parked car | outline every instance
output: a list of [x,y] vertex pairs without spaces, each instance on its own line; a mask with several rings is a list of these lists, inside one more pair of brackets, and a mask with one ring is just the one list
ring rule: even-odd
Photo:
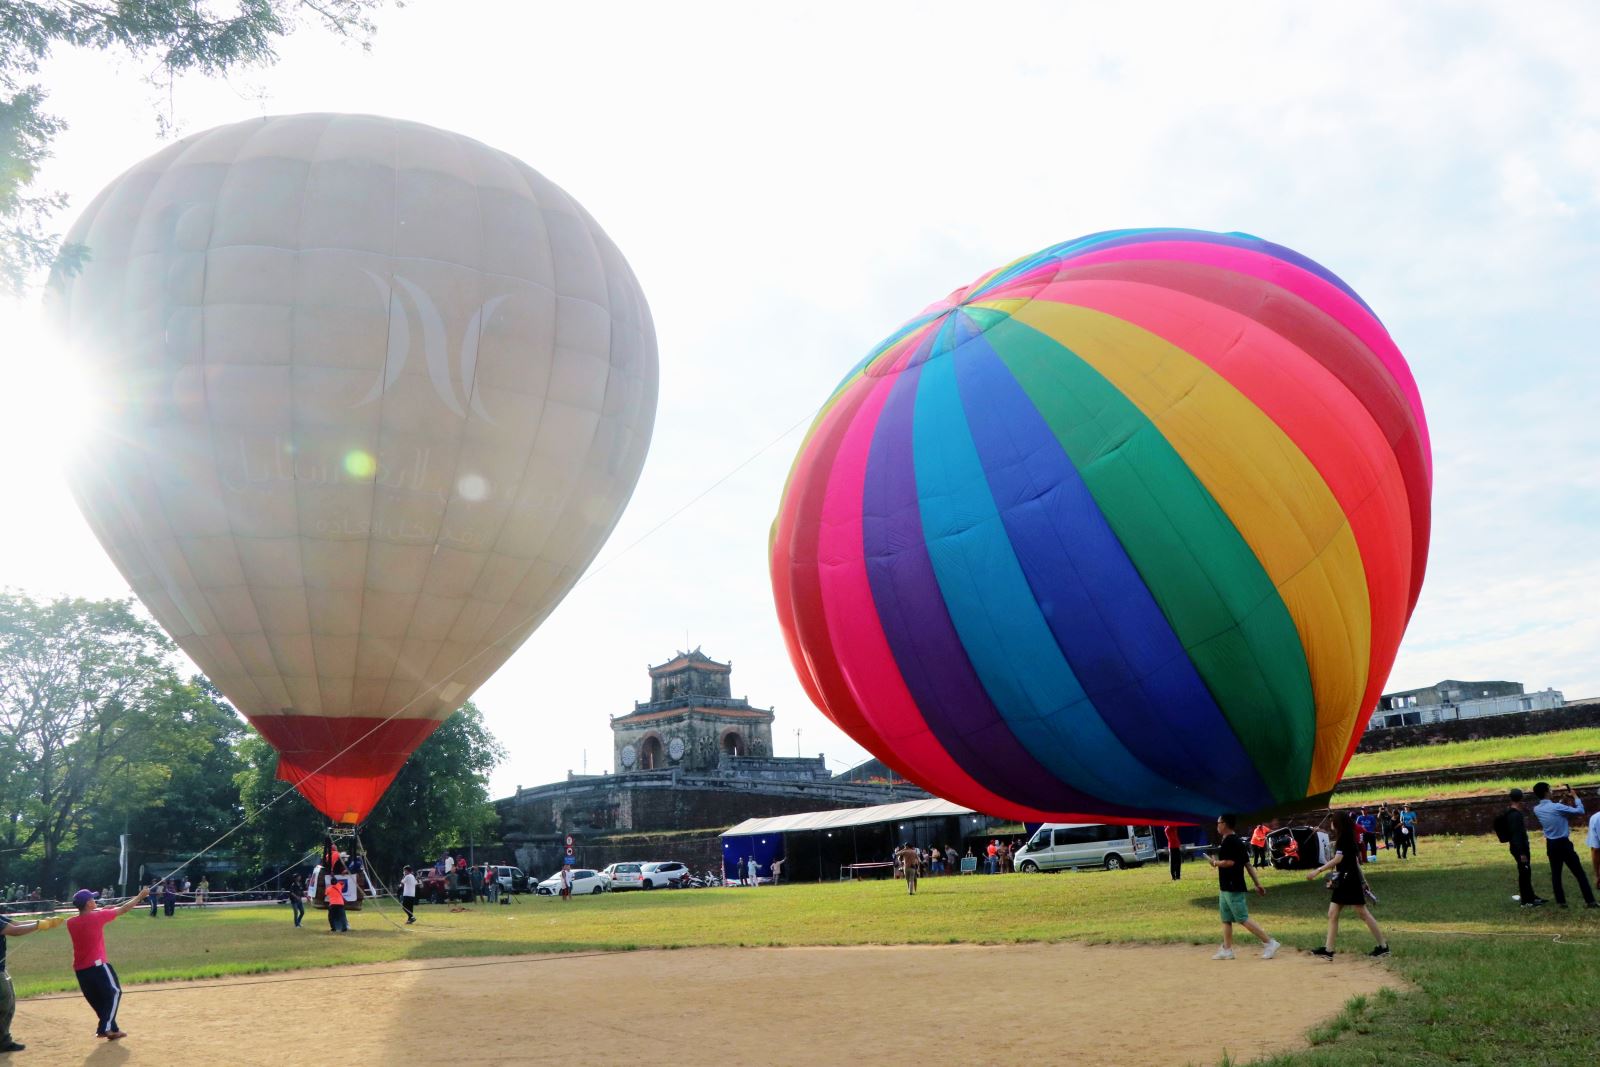
[[675,861],[656,861],[641,864],[641,873],[643,880],[643,889],[661,888],[677,888],[687,881],[690,872],[685,864]]
[[1113,870],[1154,860],[1157,852],[1150,827],[1121,824],[1062,824],[1046,823],[1014,855],[1015,869],[1026,874],[1075,867],[1099,866]]
[[[573,869],[572,874],[572,895],[589,895],[602,893],[608,891],[610,887],[609,879],[601,872],[593,869]],[[559,895],[561,887],[561,877],[558,873],[538,883],[535,893],[548,896]]]
[[609,888],[616,891],[647,888],[642,871],[643,864],[639,862],[618,862],[608,866],[601,872],[609,879]]
[[[1313,827],[1301,825],[1281,828],[1270,833],[1268,839],[1270,863],[1275,869],[1316,869],[1332,858],[1332,849],[1329,836],[1326,832]],[[1296,847],[1292,855],[1289,846],[1292,839]]]
[[[519,868],[508,866],[494,865],[495,879],[499,884],[502,893],[524,893],[528,891],[528,879],[525,873]],[[469,868],[469,876],[473,886],[478,887],[484,884],[484,866],[480,865]]]
[[462,885],[454,870],[447,875],[441,874],[431,866],[418,866],[413,869],[418,881],[418,900],[422,902],[445,903],[453,900],[471,902],[473,895],[471,886]]

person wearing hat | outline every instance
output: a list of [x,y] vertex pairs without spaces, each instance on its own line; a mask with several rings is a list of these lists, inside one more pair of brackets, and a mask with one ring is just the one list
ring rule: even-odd
[[73,965],[80,989],[98,1017],[96,1036],[116,1040],[127,1035],[118,1026],[116,1015],[121,996],[120,982],[107,957],[103,930],[111,922],[130,911],[150,895],[150,887],[145,887],[136,895],[114,908],[100,909],[95,892],[85,889],[77,890],[72,900],[79,913],[69,918],[66,924],[73,946]]
[[1509,850],[1517,866],[1519,892],[1517,898],[1523,908],[1531,908],[1545,904],[1546,900],[1538,896],[1533,887],[1531,876],[1531,854],[1523,806],[1524,794],[1520,788],[1511,788],[1509,792],[1510,806],[1504,816],[1504,829]]
[[0,913],[0,1053],[20,1052],[26,1047],[13,1039],[10,1028],[15,1012],[15,998],[13,986],[6,965],[7,947],[5,938],[27,935],[40,930],[47,930],[61,924],[63,920],[57,917],[49,917],[25,922],[15,921]]

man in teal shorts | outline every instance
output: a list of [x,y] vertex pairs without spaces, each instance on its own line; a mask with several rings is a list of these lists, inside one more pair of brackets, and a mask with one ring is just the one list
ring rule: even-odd
[[1254,869],[1249,865],[1246,845],[1235,831],[1237,817],[1231,813],[1218,816],[1216,826],[1220,841],[1215,855],[1208,855],[1207,860],[1219,873],[1219,910],[1223,932],[1223,945],[1212,959],[1231,960],[1235,958],[1233,946],[1233,924],[1237,922],[1261,940],[1264,946],[1261,956],[1263,960],[1271,960],[1281,944],[1249,917],[1245,877],[1247,873],[1259,894],[1265,896],[1265,890]]

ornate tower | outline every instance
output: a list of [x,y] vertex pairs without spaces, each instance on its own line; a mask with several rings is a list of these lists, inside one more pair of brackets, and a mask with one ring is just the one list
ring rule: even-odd
[[615,768],[622,774],[679,767],[690,772],[715,770],[722,755],[767,757],[772,754],[771,727],[775,717],[772,711],[751,707],[746,698],[731,698],[731,663],[714,662],[697,647],[650,669],[651,699],[624,716],[613,717]]

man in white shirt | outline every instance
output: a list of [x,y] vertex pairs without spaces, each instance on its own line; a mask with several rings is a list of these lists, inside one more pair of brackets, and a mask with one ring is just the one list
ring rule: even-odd
[[416,902],[417,886],[416,876],[410,866],[404,866],[401,882],[401,905],[407,916],[407,924],[414,924],[416,920],[414,912]]
[[1589,819],[1587,835],[1587,844],[1591,851],[1591,858],[1596,884],[1600,884],[1600,810]]

